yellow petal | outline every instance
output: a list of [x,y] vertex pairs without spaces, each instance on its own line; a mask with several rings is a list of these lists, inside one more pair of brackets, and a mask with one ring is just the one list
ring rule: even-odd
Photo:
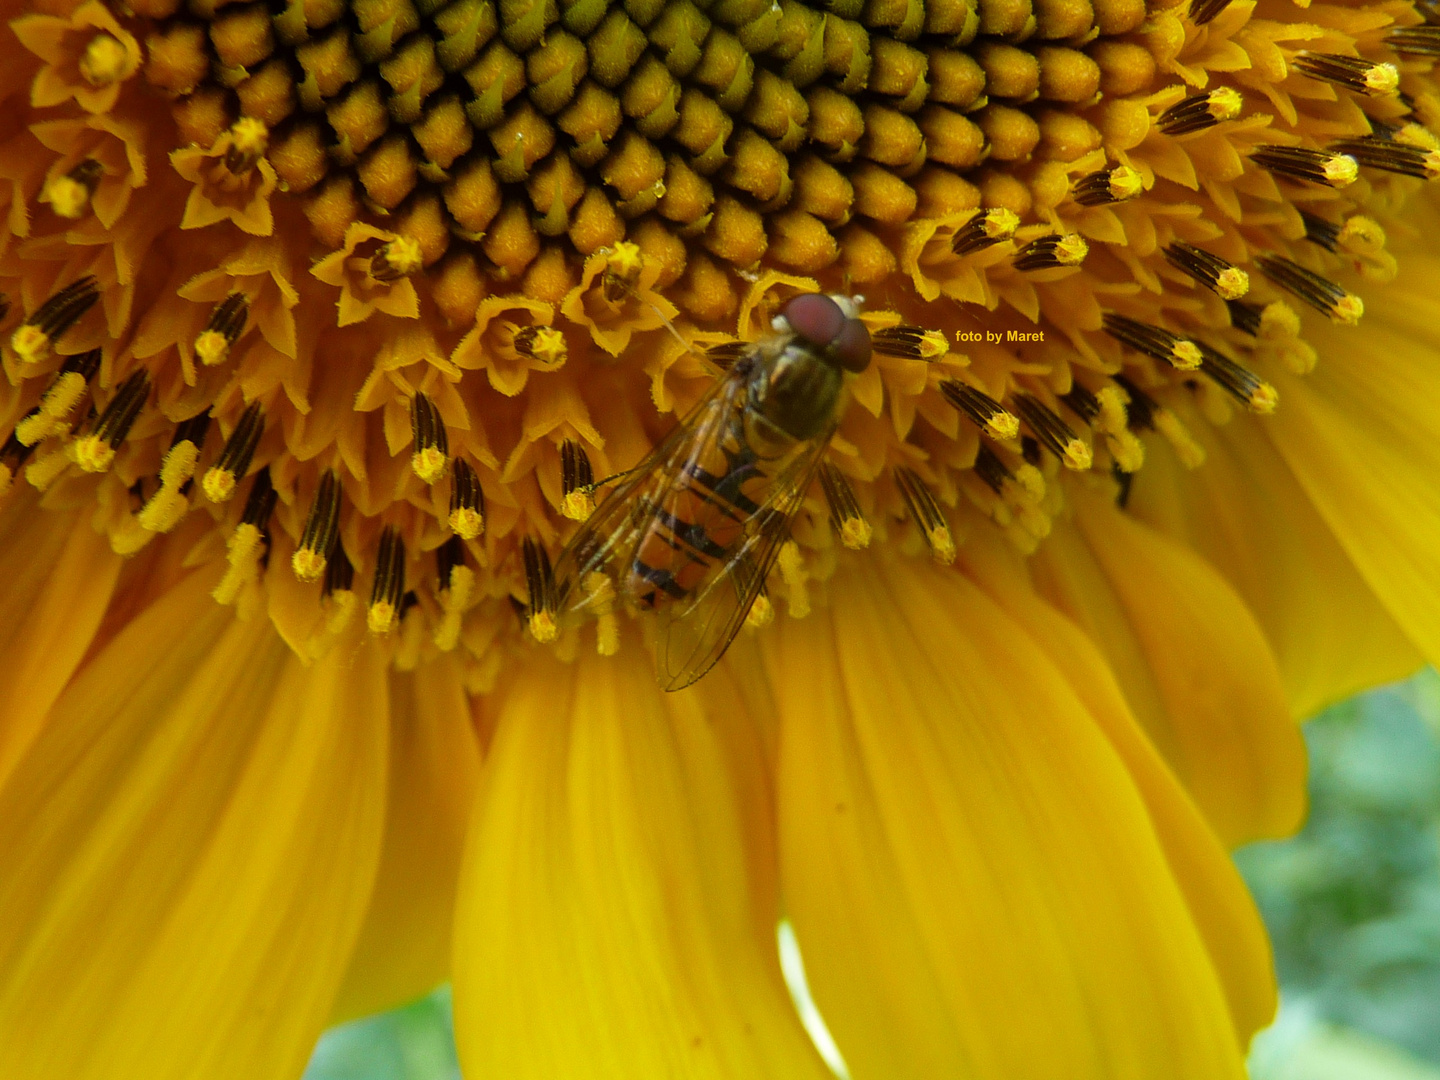
[[335,1022],[383,1010],[416,997],[448,978],[455,893],[461,854],[480,769],[480,753],[469,702],[452,656],[444,656],[411,672],[391,675],[391,774],[385,838],[373,896],[335,1010]]
[[303,668],[262,618],[243,623],[209,599],[212,577],[192,574],[115,636],[70,685],[0,797],[0,1075],[35,1080],[261,1080],[298,1075],[331,1009],[373,882],[383,826],[387,721],[385,686],[375,657],[366,655]]
[[829,1075],[800,1026],[779,971],[775,940],[774,871],[769,852],[748,843],[753,802],[766,805],[753,771],[759,758],[748,714],[726,668],[716,669],[701,690],[662,695],[644,652],[633,644],[611,659],[587,656],[566,667],[537,655],[501,704],[462,871],[457,913],[454,988],[457,1042],[466,1077],[512,1080],[669,1080],[673,1078],[822,1078]]
[[88,649],[111,597],[122,560],[111,551],[104,537],[88,527],[88,514],[39,510],[37,492],[11,492],[11,501],[0,513],[0,564],[5,578],[0,593],[0,687],[5,687],[5,704],[0,719],[0,784],[35,735],[41,721]]
[[[1434,360],[1440,341],[1440,304],[1433,285],[1440,277],[1440,258],[1413,250],[1400,257],[1401,273],[1368,315],[1363,333],[1316,328],[1310,335],[1322,358],[1311,376],[1277,381],[1284,404],[1271,420],[1267,433],[1370,587],[1428,660],[1440,661],[1440,484],[1440,433],[1437,429],[1436,402],[1440,400],[1440,369]],[[1425,233],[1433,236],[1437,215],[1431,213]]]
[[1131,776],[1073,689],[1013,619],[960,574],[913,564],[875,562],[831,589],[831,611],[777,627],[776,688],[783,722],[778,785],[783,889],[819,1005],[856,1080],[1083,1078],[1240,1078],[1244,1065],[1223,993]]
[[[1258,419],[1240,416],[1216,428],[1179,403],[1176,410],[1207,452],[1204,467],[1188,471],[1168,452],[1151,453],[1143,471],[1135,476],[1127,510],[1141,520],[1192,547],[1227,578],[1259,622],[1276,655],[1293,715],[1306,717],[1365,688],[1400,678],[1423,663],[1419,654],[1360,574],[1267,436],[1277,417]],[[1288,389],[1281,412],[1291,410]]]
[[1159,840],[1226,993],[1241,1045],[1274,1018],[1277,996],[1269,937],[1248,891],[1228,853],[1132,715],[1111,672],[1094,642],[1033,592],[1023,558],[997,537],[987,544],[985,532],[968,538],[963,561],[979,585],[1025,628],[1070,683],[1124,763],[1144,801]]
[[1252,616],[1225,581],[1192,551],[1158,534],[1094,495],[1076,492],[1075,528],[1059,525],[1034,559],[1039,590],[1086,631],[1109,661],[1133,711],[1220,836],[1228,845],[1287,833],[1297,827],[1304,809],[1305,749],[1291,716],[1273,654]]

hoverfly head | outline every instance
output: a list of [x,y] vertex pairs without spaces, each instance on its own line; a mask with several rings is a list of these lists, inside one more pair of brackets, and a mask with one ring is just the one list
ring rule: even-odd
[[796,296],[787,301],[776,321],[776,329],[788,330],[846,371],[857,373],[867,368],[871,355],[871,341],[867,328],[858,317],[860,301],[864,298],[814,293]]

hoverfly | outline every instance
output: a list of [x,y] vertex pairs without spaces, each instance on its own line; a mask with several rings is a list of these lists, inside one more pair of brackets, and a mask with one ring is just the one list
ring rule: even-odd
[[871,338],[858,316],[858,298],[807,293],[790,299],[772,323],[773,333],[745,350],[673,432],[621,480],[569,542],[556,563],[545,601],[554,615],[585,614],[593,605],[597,572],[611,583],[607,601],[657,615],[656,662],[658,680],[667,691],[689,686],[708,672],[730,646],[762,588],[844,411],[846,374],[864,371],[871,357]]

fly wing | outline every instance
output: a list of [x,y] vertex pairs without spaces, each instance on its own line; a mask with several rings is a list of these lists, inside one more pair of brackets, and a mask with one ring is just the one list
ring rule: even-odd
[[665,504],[687,465],[705,452],[705,448],[717,442],[730,423],[730,417],[743,400],[744,378],[733,372],[718,380],[684,419],[649,455],[616,485],[570,539],[556,562],[554,573],[556,606],[559,612],[583,611],[589,599],[582,585],[591,571],[605,571],[617,584],[625,579],[637,548],[656,506]]
[[691,595],[663,608],[656,648],[657,676],[662,687],[671,692],[695,683],[715,665],[739,632],[757,595],[761,592],[830,441],[834,426],[808,442],[770,479],[758,508],[742,522],[739,537]]

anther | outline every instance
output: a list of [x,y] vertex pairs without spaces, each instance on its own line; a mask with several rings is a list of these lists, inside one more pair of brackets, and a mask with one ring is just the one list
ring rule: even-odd
[[372,257],[369,272],[373,279],[380,282],[390,282],[412,275],[421,269],[423,264],[422,250],[418,242],[410,238],[401,236],[394,239],[381,246]]
[[1229,6],[1230,0],[1191,0],[1189,14],[1192,22],[1197,25],[1203,25],[1211,21]]
[[214,307],[206,327],[194,340],[194,353],[205,366],[215,366],[227,358],[231,347],[245,329],[248,317],[248,301],[243,293],[231,293]]
[[[917,326],[899,325],[870,332],[873,352],[881,355],[932,362],[949,352],[949,345],[941,332]],[[736,342],[748,351],[749,345]]]
[[1359,165],[1426,180],[1440,179],[1440,151],[1373,137],[1339,140],[1331,144],[1330,149],[1335,152],[1347,154],[1356,160]]
[[1201,365],[1201,352],[1196,344],[1167,330],[1113,313],[1105,313],[1102,320],[1103,328],[1111,337],[1138,352],[1169,364],[1177,370],[1184,371],[1194,370]]
[[1139,172],[1127,165],[1115,165],[1084,176],[1075,185],[1072,194],[1075,201],[1083,206],[1096,206],[1126,201],[1139,195],[1143,190],[1143,181]]
[[819,471],[819,478],[829,509],[830,523],[844,547],[853,550],[867,549],[872,538],[872,528],[861,511],[850,483],[840,470],[830,462],[823,462]]
[[90,432],[71,445],[72,460],[86,472],[102,472],[109,468],[119,447],[124,441],[144,405],[149,393],[150,385],[148,374],[143,368],[133,373],[121,384]]
[[1274,387],[1256,374],[1213,348],[1202,344],[1203,361],[1200,371],[1251,412],[1261,415],[1273,413],[1278,403],[1278,394]]
[[472,466],[462,458],[456,458],[452,472],[452,487],[448,525],[452,532],[463,540],[472,540],[482,535],[485,523],[485,498],[479,479]]
[[222,160],[227,170],[237,176],[249,171],[268,149],[269,129],[261,120],[253,117],[242,117],[229,129],[229,143]]
[[519,355],[550,365],[555,365],[565,360],[568,353],[568,347],[562,332],[554,327],[527,325],[515,330],[512,337],[512,346]]
[[1384,40],[1387,45],[1402,55],[1423,56],[1440,56],[1440,27],[1432,24],[1392,29],[1387,35]]
[[1094,461],[1091,449],[1057,414],[1041,401],[1030,394],[1019,392],[1013,395],[1014,404],[1021,417],[1039,441],[1069,468],[1078,471],[1088,470]]
[[597,570],[587,574],[581,584],[585,597],[585,608],[596,619],[597,651],[599,655],[610,656],[618,652],[620,642],[619,625],[614,609],[617,594],[612,580],[606,573]]
[[1302,209],[1300,215],[1305,228],[1305,238],[1330,252],[1334,252],[1337,246],[1340,227],[1316,215]]
[[614,304],[631,292],[640,278],[643,267],[642,253],[638,245],[631,241],[620,241],[606,251],[606,268],[602,277],[602,293],[607,301]]
[[259,402],[253,402],[245,411],[227,440],[219,458],[207,471],[202,480],[202,488],[210,501],[218,503],[228,500],[233,494],[240,478],[247,472],[264,429],[264,418]]
[[1270,337],[1292,337],[1298,335],[1300,328],[1299,317],[1289,305],[1282,301],[1275,301],[1263,306],[1246,302],[1235,301],[1228,304],[1232,326],[1251,336]]
[[433,402],[426,394],[417,392],[412,399],[412,429],[415,448],[411,458],[412,472],[426,484],[433,484],[443,477],[447,469],[448,455],[448,435],[444,422]]
[[579,442],[572,439],[565,439],[561,445],[562,489],[561,511],[567,518],[577,521],[586,521],[595,509],[593,468],[587,454]]
[[1249,288],[1249,275],[1224,259],[1177,239],[1164,249],[1164,255],[1171,264],[1226,300],[1235,300],[1245,295]]
[[86,158],[62,176],[57,176],[47,182],[39,200],[48,203],[57,216],[72,220],[79,219],[88,211],[91,199],[104,173],[103,168],[98,161]]
[[49,436],[61,434],[69,428],[68,419],[100,365],[103,350],[98,348],[68,357],[42,397],[38,408],[21,420],[14,431],[14,438],[24,446],[32,446]]
[[1358,164],[1354,158],[1345,154],[1293,146],[1261,145],[1252,150],[1249,159],[1267,170],[1294,180],[1311,182],[1337,188],[1346,187],[1358,178]]
[[1219,123],[1235,119],[1240,115],[1243,105],[1243,99],[1239,92],[1229,87],[1219,87],[1212,91],[1187,97],[1164,111],[1156,121],[1156,127],[1164,134],[1176,136],[1206,129]]
[[941,508],[933,493],[915,472],[907,467],[898,466],[893,470],[895,479],[910,515],[919,530],[936,561],[948,565],[954,562],[957,552],[953,535]]
[[388,633],[399,619],[405,590],[405,544],[394,526],[387,526],[382,530],[378,547],[370,600],[367,612],[367,627],[372,633],[381,634]]
[[227,604],[234,602],[241,588],[257,578],[261,558],[266,542],[266,529],[277,498],[267,466],[257,473],[246,502],[240,523],[227,541],[227,570],[211,595],[218,603]]
[[1286,258],[1270,255],[1259,255],[1255,260],[1256,264],[1271,281],[1337,322],[1352,325],[1357,323],[1363,314],[1364,306],[1360,298],[1342,287]]
[[37,364],[45,358],[54,342],[77,323],[99,297],[98,282],[93,276],[85,276],[77,280],[50,298],[16,329],[11,338],[11,346],[20,362]]
[[986,434],[995,439],[1004,441],[1015,438],[1019,432],[1019,420],[1006,410],[1002,404],[976,388],[957,380],[947,380],[939,384],[939,388],[946,401],[969,419]]
[[464,544],[458,537],[452,536],[436,550],[436,558],[438,581],[438,597],[442,610],[442,616],[434,635],[434,642],[441,651],[452,651],[458,643],[464,614],[474,599],[476,579],[475,573],[467,564]]
[[1012,238],[1021,221],[1014,212],[1004,208],[977,211],[951,238],[951,247],[955,254],[963,256],[977,252],[998,243]]
[[292,571],[301,582],[313,582],[319,580],[325,572],[331,555],[338,541],[341,488],[338,476],[334,470],[326,470],[321,476],[316,494],[310,508],[299,545],[292,556]]
[[523,540],[522,551],[528,594],[528,603],[526,609],[526,623],[537,643],[547,644],[556,640],[560,632],[556,616],[556,601],[552,568],[547,552],[537,543],[528,537]]
[[147,501],[137,518],[139,526],[147,533],[165,533],[170,531],[180,522],[189,506],[185,493],[196,469],[210,421],[207,411],[177,425],[171,444],[162,462],[158,488]]
[[1017,255],[1013,264],[1016,269],[1023,271],[1035,271],[1060,267],[1078,267],[1088,255],[1088,244],[1078,233],[1065,234],[1052,234],[1040,237],[1028,244]]
[[78,61],[77,67],[81,75],[91,86],[99,88],[110,85],[126,77],[127,69],[132,70],[130,59],[123,44],[111,34],[101,32],[92,37]]
[[1334,54],[1325,54],[1302,51],[1295,56],[1292,62],[1295,67],[1310,77],[1344,86],[1352,91],[1371,96],[1394,94],[1399,85],[1399,70],[1392,64],[1375,62],[1356,57]]

